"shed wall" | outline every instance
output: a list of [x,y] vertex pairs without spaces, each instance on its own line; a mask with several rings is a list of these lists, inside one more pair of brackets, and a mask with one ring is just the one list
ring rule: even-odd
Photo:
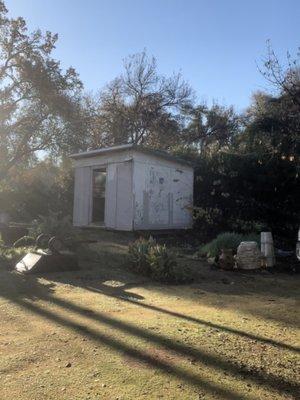
[[193,169],[175,161],[129,149],[125,151],[74,160],[75,172],[74,215],[74,226],[90,226],[92,218],[92,168],[106,167],[107,173],[106,177],[105,210],[105,227],[118,230],[185,229],[192,227],[192,218],[189,208],[193,202]]
[[133,218],[133,203],[132,180],[132,161],[126,161],[124,162],[108,164],[107,169],[106,194],[106,202],[105,225],[108,228],[128,231],[132,230]]
[[91,188],[92,184],[91,179],[91,167],[75,167],[74,197],[73,218],[73,222],[74,226],[85,226],[89,224],[90,220],[90,214]]
[[192,217],[190,209],[193,203],[193,170],[191,167],[157,157],[135,152],[134,157],[133,183],[134,199],[134,229],[186,229],[192,227]]
[[133,214],[132,173],[132,157],[126,151],[127,154],[105,156],[77,160],[74,162],[75,168],[74,212],[73,215],[73,222],[75,226],[89,226],[92,221],[92,169],[106,166],[105,214],[105,219],[104,223],[105,227],[120,230],[132,230]]

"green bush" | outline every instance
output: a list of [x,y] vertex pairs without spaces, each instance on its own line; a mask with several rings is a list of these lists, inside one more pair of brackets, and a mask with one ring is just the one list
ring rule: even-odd
[[227,232],[220,234],[213,240],[205,245],[201,247],[199,252],[201,256],[215,257],[220,254],[222,249],[232,249],[235,253],[237,250],[237,248],[242,241],[256,241],[259,245],[260,241],[259,235],[254,233],[245,235],[232,232]]
[[72,224],[70,216],[62,216],[61,213],[51,212],[46,216],[39,216],[39,218],[33,221],[30,229],[29,230],[30,236],[37,238],[41,234],[45,234],[51,236],[56,236],[60,239],[66,243],[70,243],[76,239],[76,236]]
[[[238,154],[240,150],[216,152],[210,155],[199,153],[189,157],[194,166],[194,227],[200,239],[205,243],[216,237],[219,232],[236,232],[244,234],[248,234],[252,232],[271,231],[279,238],[293,242],[300,223],[299,202],[299,167],[297,162],[290,162],[287,157],[283,157],[278,153],[270,158],[263,156],[252,149],[248,154]],[[263,139],[264,133],[260,131],[262,146],[269,146],[268,141]]]
[[151,238],[148,240],[140,238],[129,246],[129,257],[130,263],[134,270],[139,273],[150,276],[152,279],[166,283],[184,283],[192,280],[191,275],[187,269],[182,267],[179,268],[174,254],[168,250],[166,246],[158,244]]
[[0,267],[9,268],[13,268],[17,262],[18,262],[29,252],[33,250],[35,250],[31,247],[20,247],[16,248],[12,247],[4,247],[0,241]]
[[173,281],[174,277],[174,267],[177,263],[174,254],[170,253],[167,249],[165,245],[154,244],[156,245],[150,247],[147,256],[147,262],[150,268],[151,273],[151,277],[156,280],[164,282],[168,282]]
[[30,167],[25,163],[21,163],[16,170],[11,172],[5,181],[0,183],[0,209],[7,211],[14,222],[27,222],[29,223],[39,215],[48,215],[50,211],[55,212],[59,212],[63,215],[72,215],[74,171],[71,166],[71,160],[63,157],[61,161],[57,162],[48,158],[44,160],[38,160]]
[[23,236],[15,242],[14,242],[13,246],[14,248],[30,246],[34,246],[35,244],[35,238],[31,236]]
[[129,259],[132,266],[136,272],[147,275],[150,273],[150,268],[147,257],[149,253],[150,248],[156,244],[155,240],[151,236],[149,240],[141,238],[129,245]]

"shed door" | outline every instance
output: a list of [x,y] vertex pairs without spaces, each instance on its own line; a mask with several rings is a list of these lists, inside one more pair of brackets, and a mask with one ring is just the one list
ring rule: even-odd
[[73,218],[73,222],[75,226],[84,226],[89,224],[90,212],[90,207],[91,185],[91,171],[90,167],[76,167],[75,170],[74,198]]
[[132,162],[127,162],[121,163],[117,165],[117,185],[116,218],[115,225],[117,229],[124,230],[132,230],[133,221],[132,184]]

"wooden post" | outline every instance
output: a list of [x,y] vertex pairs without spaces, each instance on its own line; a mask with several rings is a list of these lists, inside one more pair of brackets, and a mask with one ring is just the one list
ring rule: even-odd
[[273,267],[275,264],[275,257],[273,241],[272,233],[270,232],[261,232],[261,251],[264,256],[265,256],[266,260],[266,266],[269,267]]

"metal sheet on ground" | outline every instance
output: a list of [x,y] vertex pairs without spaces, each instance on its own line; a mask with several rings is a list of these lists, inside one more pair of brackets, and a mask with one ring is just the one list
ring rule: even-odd
[[78,263],[76,257],[72,254],[49,254],[42,252],[32,252],[25,255],[21,261],[16,264],[15,268],[18,272],[26,274],[43,273],[49,272],[64,271],[78,270],[79,268]]

